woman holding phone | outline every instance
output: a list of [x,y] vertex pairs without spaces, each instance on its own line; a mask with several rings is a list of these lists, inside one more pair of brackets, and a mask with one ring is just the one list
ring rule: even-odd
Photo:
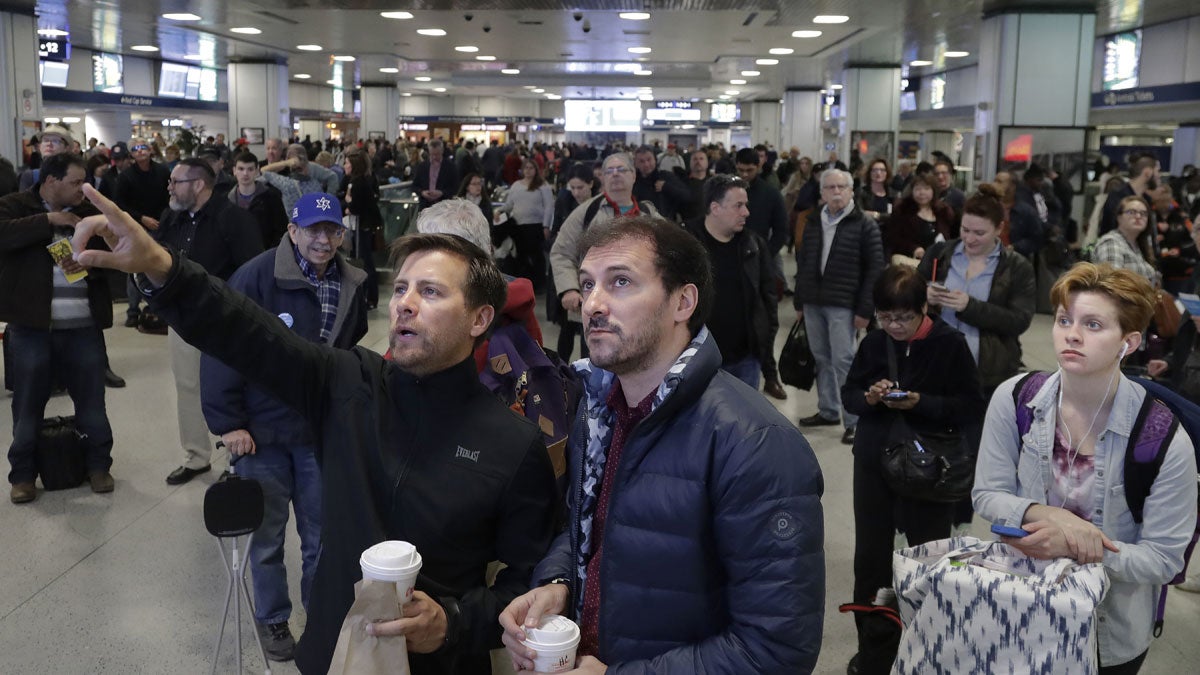
[[[892,587],[892,556],[895,530],[904,530],[911,546],[950,536],[953,504],[907,499],[894,493],[882,475],[882,452],[891,444],[893,428],[899,417],[915,432],[959,432],[979,418],[985,407],[974,362],[962,335],[939,318],[927,315],[926,284],[913,267],[892,264],[878,279],[873,294],[879,328],[863,338],[842,389],[842,402],[847,411],[860,416],[853,446],[853,497],[855,524],[854,585],[853,602],[870,605],[880,589]],[[888,673],[896,652],[883,653],[877,639],[865,632],[859,620],[859,653],[851,663],[857,673]]]
[[[992,522],[1030,532],[1025,538],[1004,537],[1004,541],[1035,559],[1069,557],[1081,563],[1103,563],[1111,585],[1098,610],[1097,636],[1101,675],[1131,675],[1139,672],[1151,641],[1158,588],[1182,570],[1184,553],[1195,529],[1197,489],[1195,456],[1191,441],[1182,429],[1167,437],[1165,454],[1144,500],[1140,524],[1128,504],[1126,449],[1132,437],[1141,438],[1139,420],[1147,392],[1120,372],[1121,360],[1136,351],[1152,316],[1157,295],[1149,282],[1135,271],[1082,262],[1063,275],[1050,291],[1056,311],[1052,337],[1059,370],[1040,381],[1011,378],[997,389],[988,410],[978,458],[973,500],[979,514]],[[1021,434],[1015,391],[1028,408],[1028,433]]]

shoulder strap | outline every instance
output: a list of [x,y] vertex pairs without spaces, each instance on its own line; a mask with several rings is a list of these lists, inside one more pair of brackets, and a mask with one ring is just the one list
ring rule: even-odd
[[893,385],[897,385],[898,369],[894,342],[885,333],[884,338],[887,343],[888,377],[892,381]]
[[1013,390],[1014,405],[1019,436],[1023,436],[1030,431],[1032,423],[1032,413],[1028,405],[1040,390],[1051,374],[1043,371],[1032,371],[1019,380]]
[[1135,422],[1125,454],[1124,471],[1126,501],[1136,523],[1142,523],[1144,504],[1156,479],[1171,441],[1178,427],[1178,420],[1166,404],[1147,394]]
[[604,201],[603,194],[592,199],[586,210],[582,224],[582,230],[586,231],[597,214]]

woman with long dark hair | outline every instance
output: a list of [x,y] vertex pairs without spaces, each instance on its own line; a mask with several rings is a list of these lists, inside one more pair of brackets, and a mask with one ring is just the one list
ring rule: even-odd
[[522,178],[511,185],[504,204],[500,210],[510,216],[515,225],[506,228],[515,245],[519,276],[530,278],[536,290],[541,290],[545,285],[546,260],[544,246],[552,226],[554,214],[554,198],[550,187],[544,180],[535,159],[527,158],[521,164]]
[[378,304],[378,277],[373,258],[375,233],[383,226],[383,220],[378,206],[379,186],[373,174],[366,153],[357,150],[346,154],[343,165],[345,173],[341,186],[346,214],[357,219],[353,235],[354,258],[360,259],[367,274],[365,295],[369,308],[374,309]]
[[472,171],[465,174],[455,195],[474,204],[480,209],[490,228],[493,223],[493,212],[491,200],[485,193],[485,183],[481,173]]

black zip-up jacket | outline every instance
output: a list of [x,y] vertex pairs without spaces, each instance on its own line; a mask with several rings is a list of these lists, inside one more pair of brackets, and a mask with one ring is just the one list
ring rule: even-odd
[[870,318],[874,312],[873,293],[875,282],[884,267],[881,236],[877,223],[851,204],[853,210],[838,223],[827,263],[822,271],[821,262],[823,231],[820,208],[815,208],[808,217],[802,240],[796,248],[797,269],[794,302],[795,309],[802,310],[805,304],[851,308],[858,317]]
[[[273,186],[262,182],[257,182],[255,192],[246,211],[254,218],[262,235],[264,251],[277,245],[281,237],[286,233],[289,219],[282,201],[282,196],[279,190]],[[239,197],[236,185],[226,193],[230,203],[237,207]]]
[[[448,644],[431,655],[409,654],[413,675],[473,675],[490,673],[489,649],[500,647],[499,611],[526,589],[533,569],[549,546],[556,489],[553,471],[538,427],[512,412],[480,384],[472,357],[429,377],[417,378],[362,346],[348,351],[317,345],[291,333],[277,317],[177,255],[167,282],[151,299],[150,306],[189,343],[220,360],[309,419],[317,438],[323,490],[322,548],[311,591],[306,629],[297,649],[296,662],[302,673],[325,673],[361,573],[359,557],[364,549],[388,538],[413,542],[424,560],[416,586],[447,608]],[[490,589],[486,585],[487,564],[497,559],[506,565]]]
[[[48,214],[39,192],[39,184],[30,189],[0,198],[0,320],[35,329],[49,329],[51,325],[51,303],[53,295],[53,261],[45,247],[52,242],[55,228],[50,224]],[[102,270],[93,270],[87,275],[88,301],[94,325],[102,329],[111,327],[113,315],[111,294]],[[99,213],[90,203],[85,201],[72,209],[72,213],[84,218]],[[94,237],[87,248],[105,248],[102,238]],[[69,239],[73,228],[58,228]]]
[[116,193],[116,203],[140,224],[143,216],[158,218],[169,205],[168,182],[172,172],[164,165],[150,160],[147,171],[140,170],[135,162],[121,172],[117,180]]
[[157,241],[184,253],[188,258],[201,264],[206,271],[226,280],[241,266],[262,252],[264,248],[260,230],[252,215],[214,193],[195,213],[195,228],[190,226],[191,214],[185,211],[163,210],[158,229],[150,233]]

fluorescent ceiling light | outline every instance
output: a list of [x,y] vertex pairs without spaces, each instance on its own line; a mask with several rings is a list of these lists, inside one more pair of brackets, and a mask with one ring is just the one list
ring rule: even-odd
[[436,87],[435,89],[434,87],[434,91],[440,93],[444,93],[447,89],[443,87]]
[[944,56],[948,58],[960,58],[969,56],[970,52],[966,51],[944,51]]
[[649,76],[653,74],[653,71],[649,70],[639,70],[634,72],[634,75],[639,76]]
[[44,122],[48,124],[59,124],[61,120],[56,117],[44,117]]
[[792,33],[792,37],[797,38],[814,38],[822,36],[822,31],[816,30],[797,30]]
[[466,45],[455,46],[455,51],[466,53],[474,53],[479,51],[478,46]]
[[419,82],[427,82],[431,81],[432,78],[428,76],[418,76],[414,79]]
[[755,61],[756,65],[776,65],[780,62],[778,59],[764,58],[760,58]]
[[351,62],[355,61],[355,57],[348,55],[336,55],[332,57],[334,61],[345,62]]
[[621,12],[618,16],[622,19],[634,21],[642,21],[650,19],[650,14],[646,12]]
[[297,45],[296,49],[303,51],[321,51],[322,49],[321,45],[311,44],[304,44],[300,45]]
[[909,65],[913,67],[919,67],[928,66],[932,65],[932,62],[927,60],[915,60],[911,61]]
[[830,89],[835,90],[839,90],[843,89],[843,85],[841,84],[832,84],[831,86],[830,84]]
[[646,54],[652,52],[652,48],[648,47],[630,47],[626,50],[630,53],[637,54]]
[[407,20],[413,18],[413,14],[406,11],[384,11],[379,14],[384,18],[400,20]]
[[400,94],[402,95],[400,96],[406,97],[410,97],[412,96],[411,92],[404,92]]
[[536,86],[534,85],[524,85],[523,88],[526,89],[531,90],[536,88]]
[[794,49],[790,48],[770,48],[768,53],[775,55],[789,55],[794,53]]
[[300,79],[304,80],[312,78],[310,74],[302,73],[298,73],[293,76],[296,79]]
[[714,102],[714,100],[712,99],[704,99],[704,102],[710,104]]
[[48,37],[64,37],[70,34],[66,31],[58,29],[48,28],[50,29],[40,29],[36,32],[40,35]]
[[63,117],[61,122],[69,124],[77,123],[81,120],[79,117]]
[[501,70],[501,73],[507,75],[515,75],[520,74],[521,70],[514,68],[506,68]]
[[727,95],[731,96],[735,96],[740,95],[740,91],[736,90],[729,90],[724,92]]
[[813,23],[822,24],[839,24],[847,22],[850,18],[848,16],[840,15],[819,15],[813,18]]
[[743,79],[731,79],[729,84],[736,85],[742,85],[746,84],[747,81]]
[[447,32],[443,29],[437,28],[424,28],[416,30],[418,34],[426,36],[445,36]]
[[741,75],[745,77],[756,77],[761,75],[761,71],[751,70],[741,70]]
[[379,69],[379,72],[383,73],[394,74],[399,72],[399,69],[394,67],[384,67]]
[[249,35],[257,35],[262,33],[262,31],[255,27],[250,27],[236,27],[229,29],[233,33]]
[[543,93],[546,91],[542,88],[535,88],[531,90],[534,93]]
[[131,50],[145,52],[155,52],[159,51],[158,47],[151,45],[134,45],[130,47]]
[[725,94],[718,96],[718,99],[723,100],[728,100],[732,97],[729,95],[723,95]]
[[176,21],[199,21],[203,17],[189,13],[164,13],[161,18]]
[[491,55],[478,55],[474,58],[479,61],[486,61],[488,62],[497,60],[496,57]]

